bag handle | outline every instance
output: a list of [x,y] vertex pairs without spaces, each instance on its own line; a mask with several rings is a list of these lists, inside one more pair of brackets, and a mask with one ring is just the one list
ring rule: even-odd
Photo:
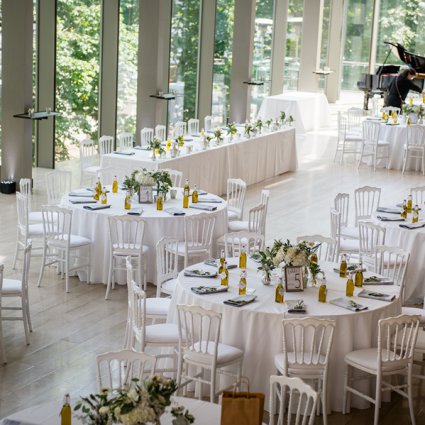
[[235,397],[236,393],[236,391],[238,384],[246,383],[247,387],[247,393],[246,398],[249,398],[250,388],[249,384],[249,380],[248,377],[241,376],[239,383],[235,383],[233,386],[233,397]]

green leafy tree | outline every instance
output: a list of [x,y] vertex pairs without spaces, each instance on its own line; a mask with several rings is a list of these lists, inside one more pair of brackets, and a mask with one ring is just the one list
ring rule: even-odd
[[56,67],[56,109],[62,114],[56,120],[56,130],[55,151],[57,160],[69,159],[69,148],[71,144],[76,142],[78,136],[84,134],[91,138],[96,138],[98,127],[99,51],[100,19],[100,5],[98,1],[86,0],[59,0],[57,4],[57,44]]

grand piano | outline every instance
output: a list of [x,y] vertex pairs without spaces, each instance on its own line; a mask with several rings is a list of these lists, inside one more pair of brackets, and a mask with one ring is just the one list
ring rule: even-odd
[[376,95],[380,95],[381,97],[385,97],[391,83],[398,73],[401,65],[394,65],[386,64],[390,54],[394,54],[398,59],[410,67],[414,68],[418,75],[413,81],[419,88],[423,89],[425,76],[425,58],[414,53],[407,51],[402,45],[389,42],[385,42],[389,49],[388,53],[383,65],[379,66],[375,74],[363,74],[361,80],[357,82],[357,87],[364,92],[364,109],[368,110],[369,99]]

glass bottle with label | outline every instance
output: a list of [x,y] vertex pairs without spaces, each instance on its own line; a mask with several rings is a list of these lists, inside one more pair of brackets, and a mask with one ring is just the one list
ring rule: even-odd
[[124,206],[125,210],[130,210],[131,208],[131,197],[129,189],[126,193],[126,194],[124,202]]
[[159,191],[157,195],[156,202],[156,207],[158,211],[162,211],[163,209],[163,196],[162,192]]
[[240,277],[239,286],[238,284],[239,290],[239,295],[246,295],[247,284],[246,275],[246,270],[242,270]]
[[326,279],[327,278],[323,277],[322,282],[319,288],[318,295],[318,301],[324,303],[326,303],[327,295],[327,290]]
[[71,425],[71,419],[72,415],[70,403],[70,398],[69,394],[66,394],[64,398],[64,402],[60,413],[61,421],[61,425]]
[[221,250],[220,259],[220,266],[223,266],[225,261],[225,253],[224,249]]
[[412,196],[410,193],[408,196],[406,212],[409,213],[413,212],[412,211]]
[[358,287],[362,287],[363,285],[363,278],[364,280],[363,273],[363,268],[362,259],[360,259],[360,262],[358,267],[356,271],[355,278],[355,286]]
[[195,184],[194,187],[192,194],[192,203],[198,203],[198,194],[197,187]]
[[239,258],[239,268],[244,269],[246,269],[247,262],[246,245],[244,244],[242,244],[241,250]]
[[347,265],[346,254],[343,254],[342,259],[340,265],[339,272],[339,276],[343,278],[347,277]]
[[350,273],[346,284],[346,296],[348,297],[352,297],[354,294],[354,285],[352,273]]
[[97,182],[95,188],[95,193],[93,197],[97,202],[100,198],[102,190],[102,186],[101,184],[100,177],[98,177]]
[[275,302],[278,303],[284,303],[284,287],[282,279],[282,277],[279,277],[275,292]]
[[106,189],[107,188],[103,187],[100,198],[101,202],[101,204],[106,205],[107,203],[107,196]]
[[406,200],[403,200],[402,206],[401,217],[405,219],[407,218],[407,204]]
[[112,193],[118,193],[118,183],[117,176],[114,176],[114,179],[112,185]]
[[228,286],[228,282],[229,274],[227,265],[227,261],[224,261],[224,263],[222,267],[221,264],[219,270],[219,274],[221,281],[221,285],[224,286]]
[[190,189],[188,180],[187,178],[184,186],[183,195],[183,208],[188,208],[189,206],[189,197]]
[[413,212],[412,223],[417,223],[419,220],[419,209],[418,205],[415,205]]

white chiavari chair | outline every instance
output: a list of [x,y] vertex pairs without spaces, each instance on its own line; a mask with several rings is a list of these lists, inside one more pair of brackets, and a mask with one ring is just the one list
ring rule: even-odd
[[114,149],[114,137],[105,135],[104,135],[99,138],[99,151],[100,159],[103,155],[112,153]]
[[358,239],[359,235],[358,234],[358,227],[351,227],[348,225],[349,211],[349,193],[338,193],[334,199],[334,209],[339,212],[340,212],[341,216],[341,237],[344,239]]
[[42,223],[42,216],[41,211],[32,211],[32,179],[26,178],[21,178],[19,182],[19,188],[21,194],[27,197],[28,201],[27,205],[28,207],[28,219],[30,223]]
[[371,222],[366,222],[361,221],[358,222],[359,232],[359,253],[362,258],[363,262],[367,267],[373,269],[375,265],[376,249],[377,246],[381,246],[385,244],[386,228],[382,226],[375,224]]
[[354,191],[355,207],[355,226],[357,227],[359,221],[370,220],[380,204],[381,189],[376,187],[365,186],[358,188]]
[[169,173],[172,184],[173,187],[178,188],[182,187],[183,175],[183,173],[182,172],[177,170],[167,169],[168,173]]
[[161,140],[161,141],[165,141],[166,139],[166,126],[164,125],[157,125],[155,128],[155,137]]
[[72,173],[69,171],[62,171],[56,170],[46,174],[45,183],[46,183],[47,199],[47,203],[50,205],[57,205],[60,203],[63,196],[71,191],[71,187]]
[[160,297],[162,292],[168,295],[173,295],[176,286],[178,271],[178,240],[173,238],[163,238],[156,244],[156,254],[157,272],[156,277],[157,297]]
[[117,137],[117,144],[116,148],[118,151],[122,151],[127,150],[133,148],[134,144],[134,136],[132,133],[126,132],[121,132]]
[[192,135],[196,135],[199,134],[199,119],[189,119],[188,122],[188,134],[192,136]]
[[[361,152],[360,159],[358,163],[359,168],[362,162],[365,157],[371,157],[374,170],[376,170],[377,161],[381,159],[386,159],[386,167],[388,167],[389,156],[390,150],[390,144],[388,141],[380,140],[380,128],[381,124],[379,122],[366,120],[362,122],[363,132],[363,139]],[[381,155],[378,152],[383,151]]]
[[421,186],[419,187],[415,187],[410,189],[410,192],[412,196],[413,205],[424,206],[425,202],[425,186]]
[[243,246],[246,248],[247,255],[251,255],[259,251],[264,249],[264,236],[258,233],[240,231],[242,232],[238,232],[226,233],[223,238],[224,240],[225,257],[239,257]]
[[425,127],[422,125],[411,125],[407,127],[407,136],[406,143],[403,147],[403,162],[402,173],[404,174],[406,168],[407,162],[411,159],[420,160],[421,164],[422,170],[423,175],[425,175]]
[[99,156],[93,140],[85,139],[87,140],[81,140],[79,145],[80,149],[80,187],[82,187],[85,176],[89,176],[91,184],[97,175],[99,168]]
[[327,237],[317,234],[313,235],[309,235],[301,236],[297,237],[297,243],[303,241],[310,242],[314,244],[314,246],[319,245],[319,246],[316,252],[319,260],[324,261],[335,261],[335,252],[336,242],[333,238]]
[[230,221],[243,219],[243,212],[244,204],[246,189],[246,184],[242,179],[237,179],[229,178],[227,181],[227,193],[228,215],[228,220]]
[[147,147],[149,143],[149,142],[153,141],[154,135],[154,129],[150,128],[143,128],[141,131],[141,147]]

